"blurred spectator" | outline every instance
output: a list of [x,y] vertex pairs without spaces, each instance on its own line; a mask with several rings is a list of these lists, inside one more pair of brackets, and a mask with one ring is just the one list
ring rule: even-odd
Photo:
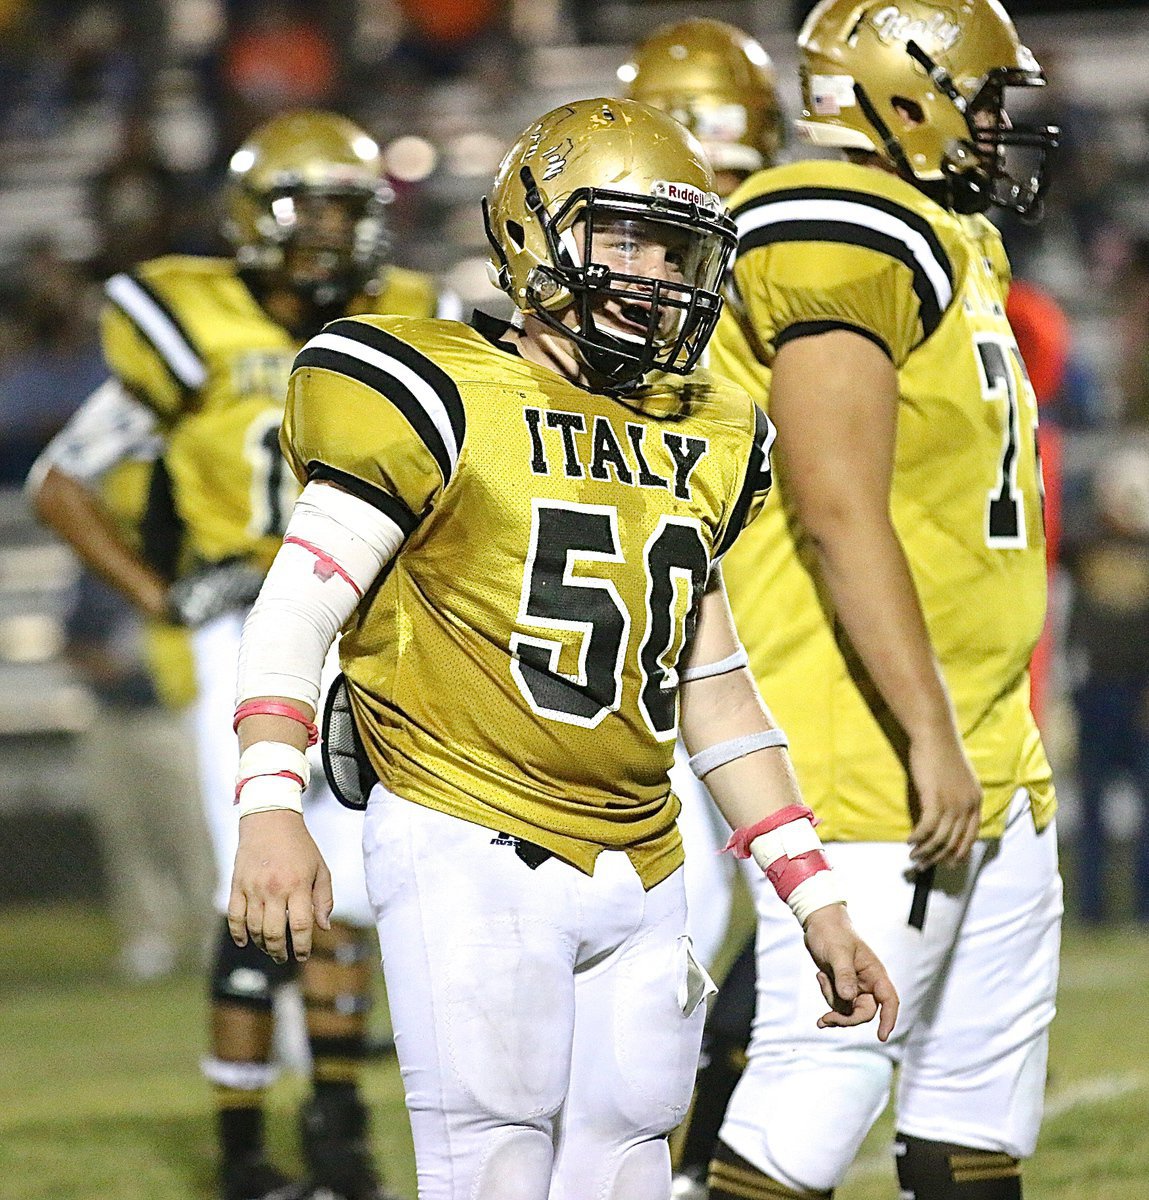
[[1094,477],[1096,523],[1091,533],[1067,549],[1066,559],[1075,585],[1069,624],[1070,664],[1075,683],[1073,697],[1078,717],[1077,772],[1082,816],[1076,841],[1078,910],[1083,921],[1097,924],[1106,918],[1107,833],[1104,820],[1104,801],[1108,787],[1124,772],[1131,779],[1140,803],[1140,823],[1134,851],[1133,907],[1138,920],[1149,921],[1149,444],[1142,440],[1127,443],[1101,460]]
[[28,0],[5,0],[0,5],[0,118],[6,127],[22,99],[36,49],[34,33],[33,6]]
[[325,26],[313,15],[311,6],[289,0],[257,0],[239,7],[222,49],[221,69],[224,107],[223,150],[226,155],[257,125],[285,109],[304,107],[329,107],[335,102],[339,88],[339,58],[337,49]]
[[394,53],[395,66],[429,81],[451,80],[466,75],[485,74],[490,82],[506,83],[512,78],[515,56],[505,0],[439,0],[431,5],[423,0],[396,0],[404,22],[404,29]]
[[157,43],[163,28],[157,13],[163,6],[118,4],[108,0],[84,0],[80,2],[31,6],[29,18],[38,44],[23,84],[24,104],[15,117],[15,132],[42,135],[57,132],[76,109],[105,106],[122,112],[141,97],[155,63]]
[[125,120],[119,153],[89,184],[89,203],[92,217],[99,232],[100,247],[94,267],[98,275],[104,278],[173,249],[180,226],[179,181],[160,156],[155,142],[148,112],[136,108]]
[[83,269],[63,259],[48,240],[31,243],[8,285],[12,288],[11,332],[16,345],[0,363],[0,484],[21,483],[35,457],[71,414],[79,401],[107,377],[94,328],[94,298],[91,279]]
[[1120,384],[1123,414],[1125,422],[1149,430],[1149,238],[1139,238],[1131,244],[1128,262],[1116,289],[1118,300],[1117,328]]

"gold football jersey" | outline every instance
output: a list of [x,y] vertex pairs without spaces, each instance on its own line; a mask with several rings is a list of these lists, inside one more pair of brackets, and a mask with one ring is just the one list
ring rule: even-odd
[[[955,216],[894,175],[846,162],[816,161],[785,166],[755,175],[730,200],[741,240],[734,270],[734,300],[716,334],[711,363],[768,407],[769,362],[786,339],[836,328],[850,329],[882,346],[897,368],[900,394],[890,512],[908,558],[934,647],[955,703],[963,740],[984,790],[982,836],[1000,835],[1011,794],[1027,786],[1038,826],[1048,823],[1055,806],[1051,774],[1029,706],[1028,663],[1044,621],[1046,587],[1040,468],[1036,448],[1037,403],[1004,312],[1010,272],[997,232],[983,216]],[[727,559],[725,574],[736,621],[762,692],[787,734],[805,797],[822,819],[821,836],[837,840],[902,840],[911,828],[905,768],[887,731],[895,724],[871,686],[857,685],[861,670],[840,638],[830,599],[815,586],[810,548],[786,507],[784,479],[772,503]]]
[[[196,691],[195,667],[190,635],[186,628],[159,619],[149,619],[144,622],[144,653],[147,666],[160,700],[168,707],[181,708],[193,701]],[[101,497],[121,536],[138,549],[142,548],[141,531],[153,464],[150,460],[128,459],[114,466],[101,480]]]
[[[110,368],[131,391],[157,414],[166,439],[164,459],[176,512],[184,528],[189,562],[199,564],[242,555],[269,567],[299,489],[283,461],[278,441],[290,365],[301,345],[258,304],[230,259],[173,256],[157,259],[107,281],[103,325],[104,352]],[[389,268],[380,295],[361,298],[355,311],[387,311],[419,316],[434,315],[438,298],[429,278],[398,268]]]
[[380,780],[398,795],[491,829],[534,842],[588,873],[603,848],[625,849],[649,889],[683,861],[668,778],[677,729],[677,663],[689,639],[709,570],[756,511],[769,485],[769,422],[743,391],[704,373],[664,379],[627,403],[577,387],[498,342],[504,327],[479,315],[476,328],[456,322],[372,317],[334,322],[304,348],[291,379],[284,428],[284,448],[298,478],[334,481],[387,513],[408,535],[392,566],[344,629],[339,648],[360,732]]

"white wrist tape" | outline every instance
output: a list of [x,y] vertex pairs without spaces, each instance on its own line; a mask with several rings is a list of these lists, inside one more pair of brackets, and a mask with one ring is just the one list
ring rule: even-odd
[[681,673],[680,678],[682,682],[686,682],[726,674],[732,672],[748,665],[749,661],[747,651],[740,645],[737,651],[723,659],[707,664],[687,667]]
[[846,894],[836,873],[831,869],[817,873],[797,886],[788,898],[787,903],[803,928],[808,918],[814,911],[835,904],[845,904],[847,900]]
[[710,772],[723,765],[761,749],[788,747],[788,740],[782,729],[769,729],[724,741],[702,750],[690,757],[689,765],[696,777],[700,779]]
[[310,766],[305,753],[283,742],[259,741],[248,747],[241,755],[237,774],[235,803],[240,818],[251,813],[284,809],[303,813],[302,796],[310,781]]
[[298,699],[318,709],[322,668],[329,648],[371,584],[401,546],[405,536],[399,525],[367,502],[331,486],[311,482],[298,499],[280,549],[245,624],[239,657],[237,703],[256,696],[279,696]]

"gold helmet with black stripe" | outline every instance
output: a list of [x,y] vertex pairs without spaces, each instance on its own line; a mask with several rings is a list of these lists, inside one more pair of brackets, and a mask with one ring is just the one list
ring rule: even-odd
[[[735,227],[714,190],[713,176],[702,147],[689,131],[664,112],[633,100],[599,98],[573,102],[551,111],[527,128],[505,156],[484,206],[493,278],[520,309],[572,341],[579,358],[606,390],[623,391],[638,386],[651,371],[690,372],[706,346],[721,309],[720,284],[737,241]],[[642,247],[655,247],[664,269],[658,276],[618,265],[630,254],[638,264]]]
[[[1041,87],[1046,80],[1035,57],[1020,41],[1008,14],[997,0],[822,0],[807,18],[799,36],[803,113],[795,125],[799,134],[814,144],[874,153],[945,206],[960,212],[981,212],[995,204],[1028,216],[1038,215],[1046,184],[1045,161],[1058,142],[1058,129],[1016,124],[1007,116],[1005,95],[1008,89]],[[1006,154],[1033,155],[1024,179],[1011,174]]]
[[774,163],[783,140],[784,125],[771,59],[759,42],[731,24],[706,18],[693,18],[659,28],[635,48],[632,58],[617,70],[628,96],[663,110],[685,125],[700,141],[716,174],[743,176]]
[[387,259],[389,239],[383,212],[392,195],[385,179],[379,146],[362,128],[336,113],[300,109],[277,116],[253,132],[232,156],[224,192],[224,234],[234,247],[238,265],[261,282],[289,288],[317,310],[336,314],[358,293],[372,290]]

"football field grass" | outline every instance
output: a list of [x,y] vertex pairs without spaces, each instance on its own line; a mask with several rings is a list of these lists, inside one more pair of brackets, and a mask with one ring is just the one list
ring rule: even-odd
[[[0,921],[0,1196],[5,1200],[206,1200],[213,1195],[211,1098],[196,1065],[202,1051],[205,1007],[203,980],[192,974],[147,985],[128,985],[114,977],[112,931],[105,919],[73,907],[5,910]],[[1067,930],[1059,1014],[1052,1039],[1047,1116],[1038,1153],[1026,1172],[1026,1195],[1031,1200],[1148,1200],[1149,1191],[1149,933],[1122,929],[1097,935]],[[414,1198],[414,1179],[397,1070],[391,1060],[369,1066],[365,1089],[374,1109],[377,1147],[391,1182],[402,1195]],[[891,1126],[884,1121],[873,1133],[837,1200],[893,1200],[898,1194],[887,1150]],[[278,1161],[299,1165],[294,1140],[295,1112],[304,1087],[299,1076],[286,1076],[272,1092],[268,1134]]]

